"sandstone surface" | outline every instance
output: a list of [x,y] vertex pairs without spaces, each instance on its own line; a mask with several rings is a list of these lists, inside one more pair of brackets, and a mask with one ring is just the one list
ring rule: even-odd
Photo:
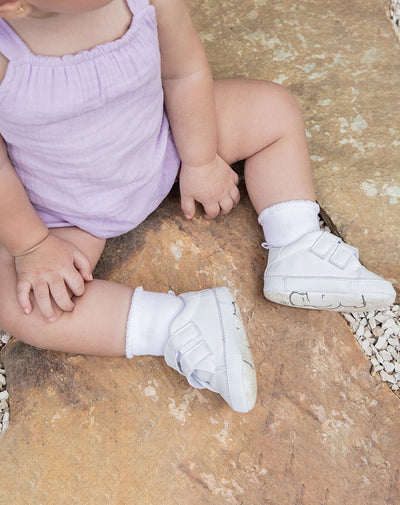
[[399,162],[400,130],[397,105],[400,101],[400,55],[399,42],[388,19],[388,2],[381,0],[331,0],[327,1],[311,0],[270,2],[265,0],[226,0],[221,2],[190,2],[195,22],[202,37],[216,77],[234,77],[238,76],[272,80],[288,88],[298,99],[306,122],[318,200],[325,214],[342,237],[360,250],[360,257],[366,266],[389,279],[398,290],[400,286],[400,174]]
[[[197,215],[190,223],[181,216],[176,188],[159,209],[135,231],[109,242],[96,272],[98,276],[151,290],[182,292],[226,284],[236,293],[255,359],[259,389],[256,407],[249,415],[235,414],[215,393],[191,389],[182,377],[167,367],[162,358],[111,359],[66,355],[37,350],[16,341],[7,344],[1,357],[6,369],[11,407],[11,426],[0,441],[2,472],[0,483],[0,505],[34,505],[131,505],[184,505],[188,503],[248,505],[395,505],[400,502],[400,467],[398,449],[400,441],[399,398],[369,373],[370,365],[340,314],[287,308],[267,302],[262,295],[262,278],[267,253],[261,247],[262,235],[242,186],[242,203],[228,216],[209,222]],[[399,171],[396,155],[400,140],[396,106],[399,102],[399,47],[380,0],[271,2],[264,0],[188,1],[217,77],[242,76],[275,80],[287,86],[298,97],[307,124],[319,203],[342,237],[359,249],[364,263],[400,286]]]

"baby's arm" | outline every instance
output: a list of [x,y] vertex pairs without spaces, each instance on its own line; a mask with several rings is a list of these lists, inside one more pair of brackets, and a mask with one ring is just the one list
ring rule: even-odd
[[84,280],[91,280],[91,274],[89,262],[83,254],[70,243],[49,234],[49,230],[32,207],[23,186],[10,161],[4,141],[0,136],[0,242],[15,259],[15,264],[17,275],[17,294],[20,305],[26,314],[30,313],[32,309],[29,291],[33,291],[37,304],[44,317],[49,321],[55,320],[55,313],[51,301],[51,295],[62,310],[71,311],[74,306],[70,298],[68,287],[74,295],[81,295],[84,290]]
[[156,10],[161,56],[163,86],[165,94],[165,105],[176,145],[182,161],[180,181],[182,201],[182,207],[187,218],[193,217],[195,210],[195,201],[199,201],[203,206],[207,217],[216,217],[220,212],[227,213],[239,200],[239,193],[237,187],[238,179],[236,174],[217,154],[217,128],[214,93],[214,84],[203,46],[194,28],[183,0],[153,0],[152,2]]

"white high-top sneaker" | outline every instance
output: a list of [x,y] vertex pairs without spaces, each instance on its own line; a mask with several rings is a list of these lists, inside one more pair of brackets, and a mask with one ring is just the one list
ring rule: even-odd
[[312,309],[329,310],[344,312],[361,312],[381,309],[392,305],[396,297],[396,293],[390,282],[385,280],[368,270],[360,264],[357,249],[345,243],[339,238],[329,232],[317,231],[304,236],[292,244],[281,248],[270,248],[267,266],[264,276],[264,296],[274,302],[295,307]]
[[185,304],[182,310],[173,321],[170,327],[170,337],[166,345],[164,353],[167,364],[186,377],[189,383],[196,388],[206,388],[221,395],[233,410],[244,413],[250,411],[255,405],[257,389],[255,369],[252,356],[239,310],[228,288],[220,287],[198,292],[190,292],[179,295]]

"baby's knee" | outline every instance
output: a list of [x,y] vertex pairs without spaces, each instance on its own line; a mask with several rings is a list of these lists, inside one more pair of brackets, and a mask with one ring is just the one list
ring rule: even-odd
[[[19,340],[29,345],[36,347],[45,349],[49,348],[49,339],[51,338],[52,328],[58,323],[47,323],[36,306],[31,313],[26,316],[18,303],[11,300],[3,305],[0,316],[0,328]],[[56,310],[57,320],[61,317],[62,311]]]
[[303,121],[302,116],[298,102],[294,95],[286,88],[276,83],[272,83],[273,87],[274,99],[275,104],[279,107],[280,112],[281,116],[285,116],[286,120]]

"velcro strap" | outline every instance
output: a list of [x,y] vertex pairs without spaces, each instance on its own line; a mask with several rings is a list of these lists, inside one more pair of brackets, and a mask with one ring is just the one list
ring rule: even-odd
[[167,343],[165,350],[165,358],[168,365],[181,373],[180,367],[177,361],[178,355],[178,351],[182,350],[184,352],[186,348],[192,347],[196,342],[200,336],[200,332],[198,328],[191,322],[190,322],[173,333]]
[[338,246],[329,259],[330,263],[343,270],[347,265],[351,258],[355,255],[357,256],[358,252],[357,249],[347,244],[342,243],[338,245]]
[[316,241],[310,249],[311,252],[317,256],[322,259],[326,258],[336,249],[337,245],[342,243],[341,239],[331,234],[327,233],[323,233]]
[[202,362],[212,355],[212,353],[208,345],[203,340],[199,340],[189,349],[186,349],[183,353],[180,350],[178,359],[181,371],[187,378],[189,380],[192,374],[199,366]]
[[202,361],[213,355],[208,345],[200,337],[201,333],[196,325],[190,322],[172,334],[167,344],[165,351],[165,359],[167,364],[186,377],[188,381],[193,387],[202,388],[202,384],[193,377],[193,373]]

